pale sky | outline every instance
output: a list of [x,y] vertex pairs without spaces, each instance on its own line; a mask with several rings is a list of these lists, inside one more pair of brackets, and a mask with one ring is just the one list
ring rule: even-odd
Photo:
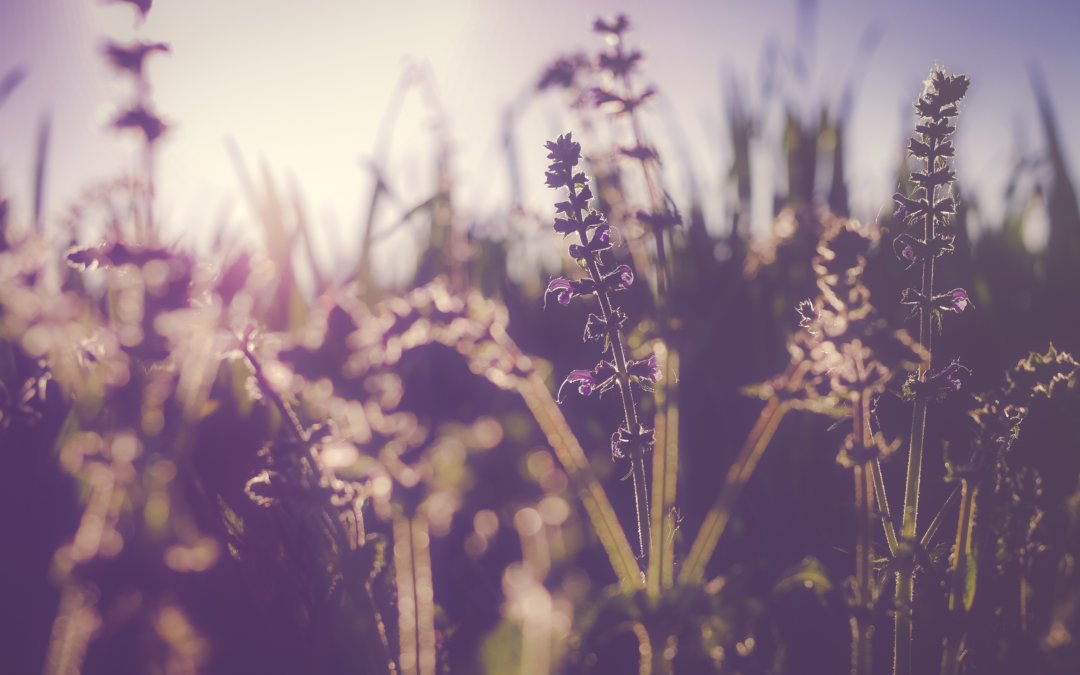
[[[723,80],[731,75],[756,92],[766,42],[791,52],[800,44],[812,46],[810,76],[789,90],[803,100],[835,102],[857,56],[863,79],[856,92],[847,160],[856,215],[871,218],[887,203],[903,136],[915,122],[910,105],[931,64],[970,74],[973,83],[960,120],[958,176],[991,213],[1000,208],[1001,185],[1019,133],[1031,144],[1042,141],[1026,71],[1035,62],[1045,73],[1074,171],[1080,154],[1079,3],[1068,0],[909,0],[820,0],[812,42],[796,37],[798,0],[668,2],[444,0],[440,2],[329,0],[157,0],[145,24],[139,26],[130,7],[91,0],[1,0],[0,5],[0,75],[21,64],[30,74],[0,110],[0,180],[22,216],[29,210],[34,134],[40,114],[50,112],[53,126],[47,178],[46,213],[60,215],[85,186],[136,165],[136,145],[104,128],[109,115],[130,96],[130,86],[106,68],[99,52],[104,38],[166,40],[174,53],[155,58],[149,68],[158,110],[176,125],[163,142],[159,162],[159,219],[166,232],[198,240],[221,211],[240,227],[249,218],[224,141],[232,138],[252,171],[263,161],[281,184],[296,179],[323,234],[321,256],[346,260],[355,245],[372,184],[362,162],[376,153],[382,119],[407,64],[429,65],[436,84],[434,95],[447,114],[458,180],[456,203],[465,217],[493,218],[507,208],[507,186],[500,138],[503,110],[533,84],[543,65],[560,52],[600,47],[589,27],[594,16],[625,10],[635,26],[629,40],[646,52],[642,80],[656,84],[662,96],[650,115],[661,147],[674,153],[661,131],[677,120],[713,214],[723,207],[718,187],[730,161],[723,128]],[[406,99],[390,148],[388,176],[405,204],[420,201],[433,190],[433,136],[429,108],[416,93]],[[530,103],[515,131],[528,205],[543,210],[549,197],[542,188],[543,142],[570,124],[556,95]],[[859,56],[858,42],[872,28],[882,36],[872,54]],[[774,157],[761,153],[755,173],[767,177],[777,167]],[[384,242],[388,256],[409,246],[408,232]]]

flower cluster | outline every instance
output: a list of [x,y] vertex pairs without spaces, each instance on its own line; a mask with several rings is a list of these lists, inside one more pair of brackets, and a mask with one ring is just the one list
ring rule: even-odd
[[568,133],[546,144],[551,162],[546,175],[546,183],[550,188],[567,190],[567,199],[556,204],[557,214],[553,229],[564,237],[576,233],[578,241],[569,246],[568,253],[588,275],[578,279],[556,278],[549,283],[545,296],[554,295],[559,304],[566,305],[576,297],[591,296],[597,300],[598,312],[590,313],[586,321],[584,340],[602,342],[603,353],[610,358],[601,359],[592,370],[572,370],[559,389],[559,400],[567,386],[575,387],[580,395],[602,394],[617,387],[623,400],[624,422],[611,438],[612,453],[615,458],[628,457],[634,449],[646,450],[652,445],[652,431],[638,423],[633,386],[649,392],[660,376],[655,355],[636,361],[628,359],[620,334],[627,315],[613,302],[613,294],[631,287],[635,276],[629,265],[623,264],[610,268],[602,254],[611,248],[609,225],[601,214],[587,207],[593,196],[585,174],[576,170],[581,158],[581,147]]
[[[915,365],[925,356],[924,350],[904,331],[892,330],[874,309],[862,279],[868,254],[876,241],[876,231],[854,221],[825,215],[825,230],[813,262],[820,293],[816,299],[803,301],[796,307],[803,330],[796,334],[789,345],[792,361],[787,372],[765,386],[769,392],[783,394],[794,407],[833,414],[843,411],[853,395],[871,398],[881,393],[897,371]],[[860,463],[869,458],[856,455],[856,435],[854,431],[845,444],[839,459],[845,466]],[[886,442],[880,434],[875,434],[871,451],[878,457],[895,451],[895,444]]]
[[969,459],[962,462],[952,453],[947,453],[947,470],[951,478],[976,479],[989,479],[1000,487],[1002,473],[1008,465],[1010,452],[1019,435],[1021,424],[1027,416],[1033,403],[1040,398],[1050,399],[1058,388],[1074,386],[1079,381],[1080,365],[1069,353],[1059,351],[1052,344],[1045,354],[1033,353],[1017,362],[1006,374],[1005,382],[994,390],[974,396],[977,407],[969,412],[975,433],[970,446],[971,452]]
[[[640,163],[649,197],[648,209],[631,208],[619,198],[612,205],[613,211],[639,223],[646,231],[659,235],[681,224],[683,218],[663,188],[658,171],[659,156],[655,148],[645,137],[638,111],[656,96],[657,90],[652,86],[639,87],[633,78],[645,56],[640,49],[627,47],[626,34],[632,28],[629,19],[622,13],[609,18],[601,17],[594,20],[592,30],[604,39],[605,48],[593,56],[576,53],[559,57],[543,71],[537,88],[541,91],[554,88],[564,88],[571,94],[574,108],[598,110],[624,122],[629,133],[628,142],[618,144],[605,159],[611,164],[598,172],[601,182],[608,178],[621,185],[617,160],[623,158]],[[611,203],[606,191],[602,198]]]
[[[946,312],[959,314],[973,304],[966,290],[959,288],[935,295],[932,289],[934,260],[954,251],[955,236],[937,231],[938,226],[947,227],[949,216],[955,213],[956,207],[950,188],[956,177],[948,163],[955,153],[950,137],[956,128],[949,120],[958,114],[957,105],[967,91],[970,81],[964,75],[948,75],[941,69],[934,69],[915,107],[921,119],[916,128],[917,136],[909,139],[908,152],[925,163],[921,170],[910,174],[916,189],[909,196],[898,192],[893,197],[897,205],[896,216],[904,223],[915,227],[922,226],[922,236],[902,233],[893,240],[893,251],[908,269],[919,266],[922,273],[922,289],[908,288],[903,291],[901,303],[911,307],[911,316],[927,317],[926,325],[936,324],[940,331],[942,317]],[[929,347],[929,334],[920,334],[921,341]]]

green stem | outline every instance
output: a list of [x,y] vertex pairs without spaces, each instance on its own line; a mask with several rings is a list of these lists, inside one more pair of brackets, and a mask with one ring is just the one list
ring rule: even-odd
[[[917,539],[917,518],[928,401],[926,396],[921,395],[916,398],[913,410],[900,540],[913,546]],[[898,569],[896,588],[897,611],[895,615],[894,652],[894,675],[911,675],[912,663],[913,629],[910,610],[914,600],[914,557],[908,555]],[[932,366],[932,313],[927,305],[920,306],[919,341],[925,349],[926,355],[919,371],[920,380],[924,382]],[[920,292],[926,298],[933,298],[934,256],[925,256],[922,262]],[[935,223],[933,209],[928,209],[924,221],[924,242],[932,242],[935,235]],[[937,140],[927,137],[929,152],[926,160],[927,172],[933,172],[937,163]],[[932,206],[935,202],[936,186],[925,189],[927,202]]]
[[653,455],[651,526],[652,540],[650,547],[651,554],[647,568],[647,590],[649,597],[655,601],[659,599],[662,589],[671,587],[674,582],[674,540],[677,524],[673,510],[675,506],[678,472],[678,409],[675,401],[671,400],[677,390],[674,385],[677,380],[679,366],[677,354],[658,345],[657,356],[661,363],[664,375],[656,390],[657,410],[654,429],[655,444]]
[[739,495],[756,467],[788,408],[777,395],[769,399],[735,460],[729,469],[724,483],[713,506],[707,515],[683,565],[679,579],[683,583],[699,583],[704,578],[705,568],[729,522]]
[[941,668],[942,675],[956,675],[959,671],[959,650],[965,639],[959,628],[959,619],[970,609],[971,592],[968,588],[969,566],[974,564],[972,546],[978,485],[972,485],[966,480],[961,481],[961,499],[953,554],[950,561],[949,580],[948,611],[950,615],[950,626],[944,641]]
[[891,512],[889,508],[886,490],[884,485],[883,476],[879,459],[875,458],[871,465],[871,470],[873,475],[875,499],[885,535],[889,551],[891,557],[895,558],[899,549],[899,544]]
[[[856,518],[855,572],[856,582],[855,605],[850,621],[853,634],[852,653],[852,675],[872,675],[872,651],[874,627],[869,615],[873,605],[873,567],[872,538],[874,515],[873,501],[875,489],[873,471],[874,462],[870,461],[853,466],[855,486]],[[867,421],[869,400],[865,393],[855,394],[853,402],[853,426],[859,442],[865,453],[871,446],[873,441],[869,438]]]
[[[616,368],[616,375],[624,416],[625,430],[636,437],[640,428],[627,365],[628,361],[613,307],[608,291],[603,287],[603,277],[596,254],[586,254],[584,258],[588,272],[596,288],[595,293],[607,331],[610,348]],[[644,449],[640,443],[635,443],[631,451],[631,456],[639,551],[642,566],[648,565],[650,534],[647,480],[645,472]],[[582,224],[577,233],[582,247],[587,249],[589,242],[587,227]],[[572,178],[566,185],[572,200],[578,193]],[[582,223],[584,219],[580,208],[576,208],[574,214],[578,223]]]

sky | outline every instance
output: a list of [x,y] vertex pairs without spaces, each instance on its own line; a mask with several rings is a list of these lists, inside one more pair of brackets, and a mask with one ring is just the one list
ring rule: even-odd
[[[154,58],[149,69],[156,106],[173,125],[158,156],[158,219],[167,233],[199,243],[224,219],[241,232],[251,219],[228,148],[234,146],[250,172],[262,166],[281,184],[297,183],[320,230],[320,257],[339,260],[355,247],[372,185],[369,162],[381,154],[402,208],[423,200],[433,189],[436,110],[444,112],[457,179],[455,201],[468,219],[491,219],[506,211],[509,195],[501,139],[503,114],[509,105],[522,102],[545,64],[562,52],[600,47],[589,27],[594,16],[626,11],[635,26],[629,41],[646,53],[641,76],[661,91],[648,117],[662,150],[685,146],[713,213],[723,209],[721,185],[731,157],[724,138],[724,83],[734,78],[754,98],[767,44],[806,56],[807,75],[788,82],[800,101],[837,103],[845,81],[857,78],[846,157],[855,212],[868,219],[888,205],[903,137],[914,123],[911,103],[932,64],[972,76],[958,134],[957,174],[991,217],[1001,209],[1001,188],[1018,145],[1035,146],[1042,141],[1027,72],[1036,64],[1045,75],[1074,170],[1080,157],[1079,3],[1068,0],[906,0],[789,0],[668,2],[444,0],[440,2],[331,0],[157,0],[144,24],[127,5],[94,0],[3,0],[0,4],[0,75],[20,65],[29,75],[0,109],[0,185],[14,196],[16,213],[26,214],[31,195],[34,138],[41,115],[51,116],[45,211],[53,222],[90,184],[138,166],[138,145],[106,128],[107,119],[132,96],[131,85],[107,70],[100,53],[105,38],[160,40],[171,43],[172,54]],[[566,129],[565,100],[550,94],[524,105],[514,130],[531,208],[549,208],[542,185],[543,141]],[[391,136],[384,122],[404,73],[427,71],[432,85],[405,96]],[[406,231],[382,243],[389,258],[406,250],[412,235]],[[758,153],[754,173],[766,180],[779,165],[769,153]],[[768,194],[757,195],[755,219],[768,217]],[[858,46],[869,34],[879,36],[871,52]]]

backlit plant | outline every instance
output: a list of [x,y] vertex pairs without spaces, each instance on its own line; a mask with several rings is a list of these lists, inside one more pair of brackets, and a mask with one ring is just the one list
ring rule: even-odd
[[613,389],[617,390],[622,406],[623,420],[611,437],[611,457],[630,460],[635,498],[639,554],[643,561],[648,558],[649,530],[648,489],[644,458],[653,446],[653,432],[640,419],[634,391],[650,391],[660,377],[655,355],[639,360],[629,360],[621,332],[628,318],[614,301],[614,294],[630,287],[634,280],[633,271],[626,263],[613,267],[605,261],[603,254],[611,249],[610,228],[601,214],[589,208],[592,192],[584,173],[577,170],[581,155],[581,147],[568,133],[547,144],[550,163],[546,176],[547,187],[567,190],[567,199],[556,204],[558,215],[553,226],[556,233],[566,236],[574,235],[578,241],[568,246],[569,254],[587,274],[579,279],[557,278],[548,283],[546,295],[555,297],[559,304],[567,306],[574,298],[583,296],[595,298],[598,312],[588,314],[583,339],[600,343],[603,357],[593,368],[571,371],[560,388],[560,399],[566,386],[575,386],[580,395],[602,394]]
[[[472,208],[459,194],[442,111],[432,195],[399,219],[427,215],[431,228],[408,286],[380,281],[380,204],[398,199],[386,154],[377,151],[367,228],[347,271],[319,265],[298,191],[285,198],[268,170],[257,187],[242,175],[267,250],[235,250],[219,232],[211,259],[159,244],[164,224],[153,216],[152,157],[169,137],[150,100],[146,63],[167,48],[159,42],[107,43],[103,56],[137,88],[110,125],[139,136],[144,156],[136,171],[89,189],[54,223],[42,207],[45,143],[40,144],[29,218],[0,193],[0,447],[12,526],[4,587],[27,620],[5,624],[4,634],[29,646],[5,653],[4,672],[294,672],[429,675],[445,672],[766,674],[812,672],[883,673],[889,668],[883,626],[896,623],[895,672],[1067,674],[1075,671],[1080,631],[1080,510],[1076,360],[1056,347],[1015,360],[1031,343],[1076,347],[1074,286],[1038,276],[1045,258],[1009,243],[1019,227],[991,229],[972,252],[953,185],[954,123],[968,80],[934,69],[915,107],[920,119],[907,150],[920,163],[895,201],[906,226],[882,245],[884,226],[849,220],[844,169],[844,112],[800,120],[784,89],[731,117],[731,171],[740,203],[733,223],[708,222],[692,184],[685,229],[642,115],[658,96],[638,81],[643,55],[627,41],[630,20],[619,15],[591,22],[605,44],[597,54],[564,56],[545,71],[538,88],[571,90],[575,131],[549,141],[546,186],[558,192],[553,223],[507,239],[563,237],[573,272],[548,280],[526,264],[508,274],[509,242],[460,225]],[[777,192],[771,238],[749,241],[751,138],[787,161],[788,193]],[[973,306],[967,289],[942,290],[937,262],[948,254],[963,261],[981,312],[952,321]],[[910,461],[903,515],[889,511],[887,472],[906,452]],[[918,325],[919,340],[885,318],[880,300],[895,293]],[[944,322],[964,339],[963,365],[935,343]],[[892,252],[918,280],[902,291],[887,280]],[[930,522],[916,528],[917,502],[952,492]],[[541,219],[517,193],[505,219],[516,225]],[[770,139],[770,100],[783,101],[782,139]],[[902,398],[914,406],[911,436],[895,439],[896,418],[909,415]],[[820,163],[831,171],[827,208],[817,192]],[[0,80],[0,105],[22,80],[16,71]],[[1077,222],[1060,206],[1063,183],[1055,186],[1055,222]],[[922,471],[940,443],[943,471]],[[145,18],[152,2],[123,0]],[[1010,276],[1003,259],[1032,273]]]

